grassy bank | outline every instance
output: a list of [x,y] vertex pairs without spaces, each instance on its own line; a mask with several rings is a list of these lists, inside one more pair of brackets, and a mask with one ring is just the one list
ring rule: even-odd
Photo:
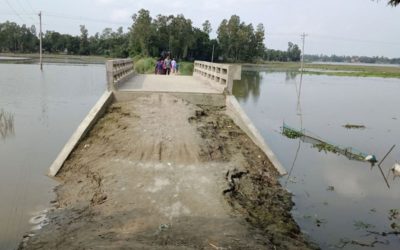
[[194,64],[191,62],[183,62],[179,63],[179,71],[181,75],[192,75],[193,73]]
[[155,71],[156,59],[148,57],[144,58],[140,57],[134,57],[133,60],[134,60],[135,70],[137,73],[144,74],[154,74]]
[[[304,66],[306,74],[324,75],[341,76],[366,77],[372,77],[395,78],[400,78],[400,67],[395,65],[391,66],[379,66],[371,64],[372,65],[356,65],[358,64],[350,65],[324,64],[316,64],[306,63]],[[297,62],[269,62],[261,64],[243,64],[244,69],[265,70],[265,69],[278,71],[282,70],[286,71],[288,70],[292,70],[296,71],[300,70],[301,65]]]

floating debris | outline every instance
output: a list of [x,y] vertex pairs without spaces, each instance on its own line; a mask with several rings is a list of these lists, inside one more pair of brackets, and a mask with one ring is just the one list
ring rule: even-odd
[[327,189],[327,191],[334,191],[335,190],[334,186],[329,186]]
[[391,169],[392,172],[394,176],[394,178],[399,177],[400,177],[400,163],[396,162]]
[[398,209],[390,209],[389,211],[389,215],[388,219],[391,220],[393,220],[400,219],[400,210]]
[[326,224],[328,222],[324,219],[321,219],[315,218],[315,221],[314,222],[317,227],[319,227],[323,224]]
[[344,128],[349,129],[363,129],[367,128],[363,125],[351,124],[350,124],[343,125]]
[[304,129],[300,130],[295,129],[283,123],[282,134],[291,139],[295,139],[300,138],[304,142],[313,144],[313,147],[318,149],[319,151],[330,152],[336,154],[341,154],[345,156],[351,160],[364,161],[369,162],[373,164],[377,162],[376,157],[372,154],[364,153],[352,147],[347,147],[336,145],[329,143],[325,140],[319,138],[319,137]]

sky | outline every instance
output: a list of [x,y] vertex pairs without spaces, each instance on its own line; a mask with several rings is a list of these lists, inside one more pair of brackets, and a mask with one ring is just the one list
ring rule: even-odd
[[370,0],[204,0],[198,1],[186,0],[58,0],[0,0],[0,23],[9,20],[19,24],[38,25],[38,12],[43,11],[43,30],[53,30],[62,33],[79,34],[79,25],[84,24],[92,35],[108,27],[115,29],[122,26],[126,32],[132,21],[131,16],[143,8],[149,10],[153,18],[157,15],[182,14],[193,21],[194,26],[199,27],[206,20],[210,20],[213,30],[211,37],[216,37],[216,30],[223,19],[229,19],[231,15],[236,14],[246,23],[251,23],[255,26],[260,23],[264,25],[266,32],[265,44],[268,48],[286,50],[288,41],[301,45],[300,33],[306,33],[305,53],[310,54],[375,56],[400,57],[400,30],[398,26],[400,22],[400,7],[394,8],[387,5],[387,0],[374,1]]

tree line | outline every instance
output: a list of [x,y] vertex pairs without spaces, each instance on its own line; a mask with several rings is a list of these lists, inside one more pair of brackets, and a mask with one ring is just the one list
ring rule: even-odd
[[[211,39],[210,34],[212,30],[211,23],[207,20],[203,23],[201,28],[194,27],[192,21],[183,15],[157,15],[154,19],[148,10],[143,9],[132,16],[132,26],[125,33],[122,27],[115,30],[107,28],[90,36],[87,29],[84,25],[80,25],[80,35],[62,34],[56,31],[46,31],[43,35],[43,49],[45,53],[59,53],[74,55],[97,55],[111,57],[145,56],[158,57],[164,53],[170,53],[179,60],[205,60],[210,61],[213,57],[215,61],[246,62],[263,60],[290,61],[299,61],[301,52],[298,46],[290,42],[287,51],[283,51],[267,49],[264,44],[265,36],[265,30],[263,24],[259,24],[255,27],[240,20],[239,16],[235,15],[223,20],[216,31],[217,39]],[[23,53],[36,53],[39,49],[39,35],[35,26],[20,25],[7,21],[0,24],[0,52]]]
[[330,62],[351,63],[361,63],[382,64],[400,64],[400,58],[392,58],[382,57],[374,56],[376,57],[360,56],[343,56],[333,55],[329,56],[325,55],[305,55],[305,59],[306,61],[319,62]]

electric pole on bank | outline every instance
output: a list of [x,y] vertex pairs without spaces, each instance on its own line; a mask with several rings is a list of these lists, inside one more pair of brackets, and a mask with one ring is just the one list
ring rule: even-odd
[[302,51],[301,64],[301,72],[303,72],[304,62],[305,46],[305,39],[308,35],[304,33],[302,35],[301,33],[302,43],[302,49],[301,53]]
[[40,58],[40,69],[43,70],[42,57],[42,15],[41,10],[38,15],[39,15],[40,28],[40,32],[39,36],[40,40],[40,52],[39,50]]
[[[302,86],[303,76],[304,68],[304,64],[305,46],[305,40],[306,36],[308,36],[307,34],[303,32],[303,34],[301,34],[302,43],[301,60],[301,68],[300,81],[298,93],[298,108],[299,114],[302,114],[301,113],[301,109],[300,102]],[[302,116],[300,115],[301,121],[301,129],[302,127]]]

